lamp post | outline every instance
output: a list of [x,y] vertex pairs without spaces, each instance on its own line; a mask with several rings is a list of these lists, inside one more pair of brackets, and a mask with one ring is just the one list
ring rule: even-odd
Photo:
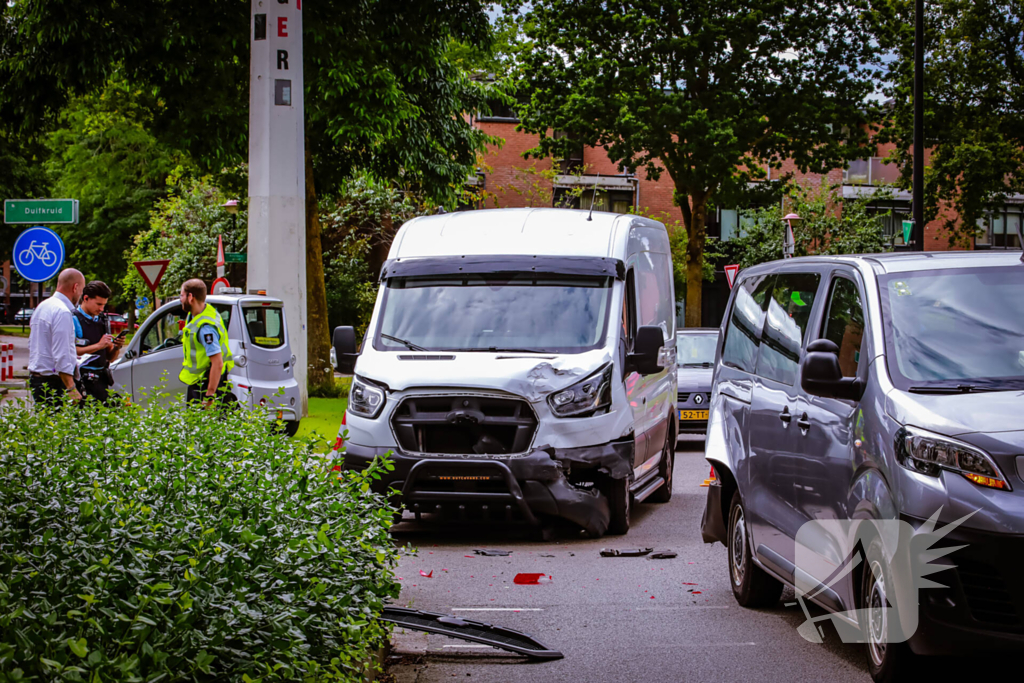
[[786,223],[786,227],[783,248],[783,254],[784,258],[793,258],[795,251],[795,239],[793,231],[793,222],[802,220],[800,216],[794,213],[790,213],[782,218]]
[[912,207],[913,226],[911,233],[911,251],[924,251],[924,77],[924,0],[915,0],[915,29],[913,95],[913,126]]
[[[222,206],[232,217],[232,234],[236,234],[236,227],[238,208],[238,200],[233,199],[225,202]],[[217,275],[220,277],[224,277],[225,273],[223,271],[225,266],[219,266]]]

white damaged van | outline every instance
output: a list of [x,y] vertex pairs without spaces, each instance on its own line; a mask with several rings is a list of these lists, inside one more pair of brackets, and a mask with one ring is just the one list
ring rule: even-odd
[[567,518],[594,536],[628,531],[632,503],[646,500],[669,501],[678,423],[676,416],[675,301],[668,235],[662,224],[639,216],[557,209],[504,209],[461,212],[413,219],[399,229],[381,273],[381,288],[360,350],[353,327],[336,327],[333,338],[339,372],[355,374],[345,420],[344,468],[363,469],[376,457],[390,454],[396,468],[377,484],[382,493],[394,487],[403,506],[416,514],[442,512],[477,519],[522,519],[535,524],[547,518]]

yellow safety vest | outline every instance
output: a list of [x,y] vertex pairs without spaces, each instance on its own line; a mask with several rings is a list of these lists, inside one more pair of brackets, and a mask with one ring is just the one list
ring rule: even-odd
[[223,358],[223,370],[225,374],[234,368],[234,364],[228,342],[228,333],[220,316],[211,304],[207,304],[204,310],[196,316],[189,316],[184,327],[182,341],[184,354],[183,367],[178,377],[185,385],[191,385],[200,381],[206,373],[211,364],[204,347],[196,338],[201,327],[208,324],[212,326],[218,331],[221,350]]

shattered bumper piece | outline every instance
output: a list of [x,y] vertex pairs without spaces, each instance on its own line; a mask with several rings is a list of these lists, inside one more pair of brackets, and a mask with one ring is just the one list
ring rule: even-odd
[[381,616],[381,620],[393,623],[404,628],[432,633],[488,645],[535,659],[546,660],[562,659],[564,654],[549,648],[531,636],[515,630],[489,624],[436,613],[390,606],[386,606]]
[[[393,453],[389,456],[396,468],[373,484],[373,490],[383,494],[394,488],[401,492],[401,505],[414,512],[433,512],[438,509],[453,509],[469,518],[471,509],[473,518],[492,519],[515,515],[533,524],[539,524],[538,516],[566,519],[578,525],[593,536],[602,536],[609,525],[610,513],[609,503],[599,484],[608,479],[624,479],[632,473],[634,441],[630,438],[595,446],[567,449],[542,447],[525,456],[512,458],[486,457],[441,457],[431,458]],[[368,448],[350,444],[344,455],[344,467],[348,470],[364,470],[374,458],[388,453],[387,449]]]

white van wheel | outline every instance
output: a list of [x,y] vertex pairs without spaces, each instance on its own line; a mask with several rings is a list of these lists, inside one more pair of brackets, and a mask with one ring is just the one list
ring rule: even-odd
[[627,533],[629,529],[632,504],[632,495],[630,491],[629,478],[625,477],[620,479],[609,479],[605,488],[605,492],[609,500],[610,512],[610,518],[607,533],[613,535],[622,535]]

